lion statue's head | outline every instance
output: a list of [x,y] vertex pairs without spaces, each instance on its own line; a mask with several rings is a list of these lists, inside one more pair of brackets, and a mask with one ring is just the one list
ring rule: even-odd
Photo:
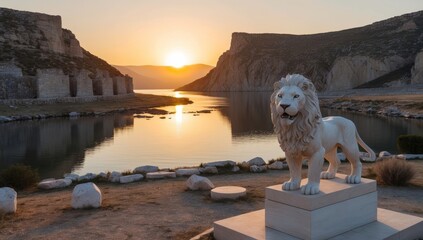
[[315,88],[312,82],[300,74],[289,75],[289,74],[274,84],[274,91],[270,98],[271,117],[274,127],[275,132],[278,134],[278,139],[281,147],[285,152],[298,150],[302,151],[313,138],[316,127],[321,121],[321,114],[318,100]]

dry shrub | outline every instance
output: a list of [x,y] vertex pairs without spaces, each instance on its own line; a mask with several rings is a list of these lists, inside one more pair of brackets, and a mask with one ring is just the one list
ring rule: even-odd
[[3,186],[14,188],[16,190],[22,190],[33,186],[38,183],[39,179],[38,171],[32,167],[20,164],[16,164],[18,165],[13,165],[4,170],[0,175],[0,187]]
[[374,167],[374,171],[377,175],[376,179],[379,183],[387,185],[400,186],[406,185],[414,176],[415,172],[411,165],[405,160],[396,158],[398,159],[389,159],[377,162]]

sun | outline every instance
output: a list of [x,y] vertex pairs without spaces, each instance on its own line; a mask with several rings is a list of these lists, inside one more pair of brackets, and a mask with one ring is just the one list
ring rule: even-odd
[[168,55],[167,55],[165,64],[168,66],[171,66],[175,68],[180,68],[186,65],[187,63],[187,59],[186,55],[182,52],[173,52]]

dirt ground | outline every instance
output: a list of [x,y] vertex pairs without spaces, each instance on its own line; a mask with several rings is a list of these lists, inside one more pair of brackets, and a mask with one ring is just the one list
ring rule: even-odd
[[[210,199],[208,191],[187,191],[185,184],[186,178],[182,178],[139,182],[124,185],[107,183],[97,183],[103,194],[103,203],[101,209],[73,210],[70,206],[72,187],[61,190],[18,192],[18,210],[15,215],[0,215],[0,239],[91,239],[189,239],[211,227],[214,221],[255,210],[264,208],[265,187],[281,183],[289,178],[289,170],[270,170],[266,173],[246,173],[208,176],[215,186],[234,185],[245,187],[248,193],[246,198],[236,201],[215,202]],[[423,161],[410,161],[417,173],[409,187],[398,187],[378,186],[379,207],[423,217]],[[343,163],[339,172],[346,174],[349,172],[349,164]],[[372,164],[363,164],[365,169]],[[303,170],[304,177],[307,170]]]

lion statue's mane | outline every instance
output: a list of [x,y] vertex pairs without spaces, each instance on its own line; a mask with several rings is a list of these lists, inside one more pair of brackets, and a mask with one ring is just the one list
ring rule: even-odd
[[[313,139],[314,133],[319,123],[320,125],[322,116],[320,111],[318,98],[315,89],[314,85],[309,82],[309,80],[298,74],[288,75],[286,77],[275,83],[274,87],[275,89],[271,97],[271,119],[274,125],[274,130],[277,135],[281,147],[283,151],[288,152],[296,151],[298,150],[303,151]],[[302,90],[306,98],[305,106],[300,111],[295,119],[295,123],[289,126],[285,126],[280,123],[281,119],[276,110],[275,99],[278,90],[285,86],[297,86]]]

